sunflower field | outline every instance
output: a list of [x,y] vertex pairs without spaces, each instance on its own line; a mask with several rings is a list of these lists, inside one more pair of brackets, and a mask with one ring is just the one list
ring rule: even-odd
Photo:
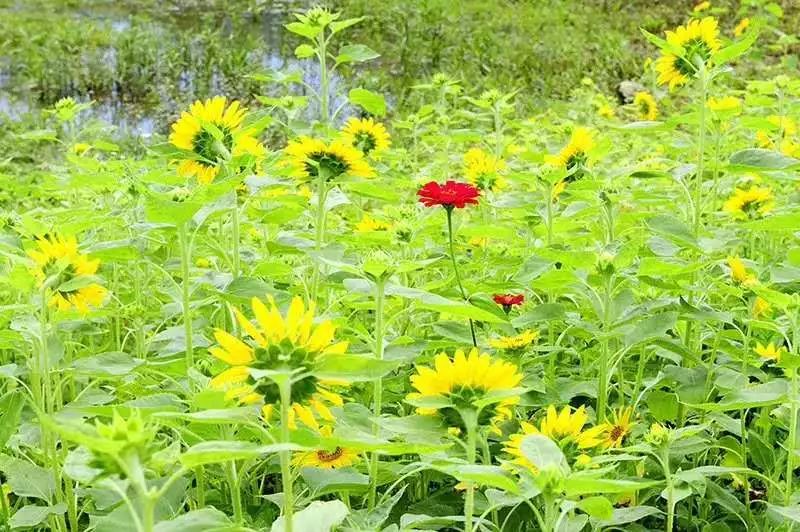
[[[165,95],[166,109],[146,132],[122,135],[96,114],[101,90],[45,87],[45,48],[62,37],[8,27],[0,46],[0,65],[32,81],[19,87],[42,95],[38,106],[16,114],[0,99],[0,530],[131,532],[399,532],[800,531],[800,86],[797,26],[786,22],[796,5],[750,1],[683,3],[669,28],[629,27],[631,41],[641,43],[644,62],[616,90],[585,76],[562,97],[538,101],[531,87],[431,70],[400,93],[381,88],[395,61],[356,39],[371,19],[337,5],[294,7],[278,30],[292,50],[278,69],[252,64],[246,50],[232,54],[210,76],[209,93],[184,105]],[[114,63],[132,65],[172,46],[165,35],[145,49],[140,35]],[[160,93],[161,71],[142,69],[136,74],[147,94]],[[118,78],[116,90],[125,108],[137,87]],[[197,89],[195,77],[177,91]],[[13,2],[0,16],[16,16]]]

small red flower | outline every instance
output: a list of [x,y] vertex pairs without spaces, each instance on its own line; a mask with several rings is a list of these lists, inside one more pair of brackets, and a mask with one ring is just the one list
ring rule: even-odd
[[447,209],[458,208],[463,208],[468,204],[478,204],[477,198],[480,196],[480,191],[475,187],[469,184],[449,180],[443,184],[432,181],[426,184],[418,191],[419,201],[427,207],[432,207],[437,205],[441,205]]
[[507,312],[509,312],[513,306],[517,306],[523,303],[525,298],[523,294],[495,294],[493,297],[494,302],[498,304],[503,306],[503,309]]

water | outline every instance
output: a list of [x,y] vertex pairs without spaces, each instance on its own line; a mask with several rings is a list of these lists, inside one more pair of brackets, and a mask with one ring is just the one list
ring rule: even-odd
[[[308,0],[277,0],[257,12],[238,13],[186,10],[150,13],[144,23],[134,11],[122,11],[118,4],[113,4],[73,9],[63,16],[93,21],[119,38],[111,41],[122,45],[80,49],[83,79],[65,78],[55,90],[58,97],[70,96],[79,101],[94,101],[94,106],[80,115],[80,125],[97,119],[107,123],[121,136],[149,137],[157,133],[165,133],[171,120],[194,99],[217,94],[235,95],[238,79],[233,79],[218,67],[207,70],[184,68],[169,73],[170,79],[155,79],[147,77],[159,74],[165,65],[172,66],[158,45],[160,40],[175,38],[175,31],[183,32],[190,45],[183,51],[191,66],[214,64],[209,62],[209,55],[220,63],[237,60],[244,61],[246,66],[259,66],[266,71],[275,70],[300,72],[305,83],[318,90],[320,83],[316,61],[298,61],[291,55],[285,58],[283,50],[287,47],[284,24],[294,19],[292,14],[308,6]],[[43,107],[42,94],[26,89],[13,75],[16,66],[9,57],[0,57],[0,112],[15,121]],[[340,110],[339,119],[353,111],[347,104],[346,89],[340,77],[335,76],[330,80],[331,111]],[[252,39],[255,45],[242,59],[214,55],[226,50],[226,39]],[[91,90],[75,89],[88,80],[92,83],[98,67],[110,76],[110,84]],[[156,40],[153,49],[155,57],[141,58],[136,55],[151,48],[124,49],[124,44],[150,38]],[[201,17],[212,17],[219,22],[213,39],[205,39],[206,34],[196,30]],[[131,87],[124,80],[141,83],[151,96],[147,101],[135,101],[131,96]],[[260,94],[284,95],[288,88],[262,86]],[[311,97],[307,114],[314,117],[320,110]],[[5,11],[24,11],[26,7],[24,2],[18,2]],[[245,28],[245,35],[234,33],[234,27]],[[293,88],[298,95],[308,90],[301,86]],[[155,73],[147,71],[148,66],[155,69]],[[47,99],[56,99],[52,94]]]

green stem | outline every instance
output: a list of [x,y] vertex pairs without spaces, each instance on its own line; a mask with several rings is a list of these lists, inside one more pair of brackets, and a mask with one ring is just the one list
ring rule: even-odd
[[674,529],[674,521],[675,507],[673,478],[671,473],[670,466],[669,449],[665,448],[662,453],[662,465],[664,472],[667,490],[667,507],[666,532],[672,532]]
[[201,508],[205,507],[205,472],[203,466],[198,466],[195,472],[196,482],[196,500],[197,508]]
[[[376,283],[375,350],[375,358],[378,360],[383,360],[384,347],[384,307],[385,285],[383,280],[378,280]],[[379,456],[377,452],[373,452],[370,458],[370,490],[368,498],[368,507],[371,511],[375,505],[377,494]],[[382,411],[382,379],[380,376],[374,383],[373,401],[374,399],[373,414],[375,417],[375,422],[373,430],[373,434],[378,437],[380,429],[378,422]]]
[[244,514],[243,510],[239,477],[235,461],[229,460],[225,465],[226,476],[230,491],[232,505],[234,516],[234,520],[237,525],[243,524],[244,520]]
[[233,256],[232,260],[233,268],[232,274],[234,279],[238,277],[241,271],[240,246],[240,233],[239,210],[238,204],[233,207],[231,220],[232,226],[232,240]]
[[555,186],[552,183],[546,191],[546,196],[545,200],[546,208],[546,230],[547,228],[546,237],[546,244],[548,248],[552,245],[553,237],[553,194]]
[[[318,198],[315,226],[315,250],[318,254],[322,248],[325,239],[326,217],[325,203],[326,203],[328,192],[327,174],[320,167],[319,171],[318,188],[317,192]],[[312,278],[311,301],[317,301],[320,278],[321,274],[320,270],[322,266],[318,264],[314,269]]]
[[[463,287],[461,280],[457,262],[455,258],[453,237],[452,218],[452,207],[446,207],[445,209],[447,216],[448,239],[450,256],[454,271],[458,287],[463,299],[468,302],[469,300]],[[473,346],[477,347],[477,341],[473,322],[470,317],[469,322]]]
[[319,33],[318,40],[319,45],[318,56],[320,64],[320,103],[321,123],[327,128],[329,121],[329,84],[327,58],[327,42],[324,30]]
[[789,423],[789,432],[785,446],[787,450],[786,475],[786,488],[784,504],[788,506],[791,501],[793,479],[794,461],[794,456],[796,444],[797,432],[798,398],[797,370],[792,367],[790,376],[791,380],[790,416]]
[[[283,500],[284,532],[292,532],[293,528],[294,497],[293,490],[293,480],[291,472],[291,450],[280,450],[280,460],[283,490]],[[289,415],[289,411],[291,407],[291,377],[287,375],[281,377],[278,383],[280,395],[281,439],[281,444],[288,445],[290,442]]]
[[142,526],[143,532],[153,532],[155,523],[154,515],[155,499],[146,493],[141,493],[142,501]]
[[191,253],[186,223],[178,226],[178,238],[179,242],[181,259],[182,291],[182,309],[184,326],[185,344],[185,361],[187,369],[193,367],[194,364],[192,318],[190,304],[190,282],[191,282],[189,270],[190,266]]
[[701,65],[699,74],[700,82],[699,119],[698,146],[698,156],[695,181],[694,202],[695,213],[694,220],[694,233],[696,237],[699,233],[702,219],[702,188],[704,176],[704,163],[705,147],[706,125],[706,103],[708,91],[708,73],[705,66]]
[[[467,456],[467,462],[474,465],[476,452],[477,428],[477,415],[472,419],[466,420],[467,438],[467,446],[466,450]],[[474,511],[474,485],[470,482],[467,487],[465,497],[464,513],[465,521],[465,532],[472,532],[473,528],[473,524],[472,520]]]
[[604,286],[603,296],[602,325],[603,337],[601,341],[601,349],[598,373],[598,391],[596,409],[596,415],[599,423],[605,422],[606,417],[606,413],[608,398],[608,380],[609,348],[607,335],[609,334],[610,320],[609,314],[611,302],[611,278],[609,277]]

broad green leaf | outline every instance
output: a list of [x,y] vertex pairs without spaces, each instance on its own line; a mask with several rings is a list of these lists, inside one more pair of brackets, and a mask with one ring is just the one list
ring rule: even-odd
[[[293,530],[308,532],[331,532],[334,528],[342,523],[349,513],[347,506],[339,500],[333,500],[331,501],[314,501],[301,511],[295,513],[292,522]],[[283,532],[285,529],[285,518],[282,516],[274,521],[271,528],[271,532]]]
[[0,400],[0,451],[4,449],[11,436],[17,431],[22,411],[27,399],[21,390],[14,390],[5,394]]
[[614,508],[609,500],[602,496],[595,496],[582,499],[576,504],[578,508],[592,517],[598,519],[607,520],[612,518]]
[[266,454],[286,450],[303,451],[304,447],[293,444],[282,444],[262,445],[245,441],[237,441],[221,440],[204,442],[194,445],[181,455],[179,459],[184,466],[191,468],[201,465],[237,460],[249,460],[258,458]]
[[303,467],[301,470],[301,476],[313,493],[315,498],[323,495],[345,491],[362,491],[367,489],[369,485],[369,477],[351,468],[337,469],[326,469],[310,467]]
[[759,36],[759,28],[754,26],[740,39],[733,42],[733,43],[714,54],[713,59],[715,65],[720,66],[725,64],[741,56],[749,51]]
[[43,522],[51,515],[60,515],[65,513],[67,508],[65,503],[60,503],[53,506],[44,506],[28,505],[24,506],[15,512],[8,523],[12,529],[22,528],[35,527]]
[[341,379],[349,381],[371,381],[384,376],[393,371],[400,365],[401,361],[395,360],[379,360],[370,356],[362,355],[347,354],[323,357],[315,368],[314,373],[317,377],[325,379]]
[[516,480],[505,470],[497,466],[480,465],[458,464],[449,464],[445,465],[433,464],[433,468],[451,476],[462,482],[471,482],[476,484],[481,487],[486,486],[498,488],[513,493],[519,492]]
[[739,410],[747,408],[753,408],[781,404],[787,400],[788,386],[787,381],[780,379],[757,385],[741,390],[736,390],[726,395],[720,400],[714,403],[707,403],[700,405],[692,405],[705,410],[714,411],[720,411]]
[[731,166],[743,167],[755,169],[770,170],[782,170],[796,165],[800,165],[800,160],[784,155],[779,152],[763,149],[751,148],[738,151],[732,154],[729,160]]
[[383,96],[363,88],[355,88],[350,91],[348,96],[350,103],[360,106],[369,113],[376,116],[384,116],[386,113],[386,104]]
[[300,44],[294,51],[295,56],[299,59],[305,59],[313,56],[317,53],[313,46],[306,44]]
[[525,458],[539,469],[542,470],[554,468],[568,472],[569,468],[566,458],[556,443],[546,436],[539,434],[532,434],[524,437],[520,445],[520,449]]
[[322,30],[322,26],[313,26],[300,22],[291,22],[284,26],[287,30],[298,35],[300,35],[309,39],[314,39]]
[[336,59],[336,64],[349,63],[358,63],[368,61],[376,58],[380,56],[379,54],[367,46],[362,44],[348,44],[339,49],[339,53]]
[[144,360],[133,358],[129,354],[122,352],[108,352],[85,358],[80,358],[73,363],[73,366],[78,373],[85,374],[107,376],[120,376],[130,374],[135,369],[143,364]]
[[211,532],[231,529],[232,522],[228,516],[219,510],[211,507],[192,510],[173,519],[159,522],[154,528],[154,532]]
[[634,492],[661,484],[661,482],[655,481],[636,481],[619,479],[601,478],[590,476],[590,474],[574,473],[565,479],[564,484],[565,492],[571,497],[590,494],[609,493],[607,494]]
[[658,509],[651,506],[636,506],[632,507],[614,508],[611,518],[604,520],[591,520],[598,526],[604,528],[625,525],[653,515],[657,515],[663,513]]
[[22,459],[0,454],[0,470],[5,476],[5,482],[14,494],[20,497],[27,497],[41,500],[51,503],[55,493],[55,478],[53,472],[49,470]]

